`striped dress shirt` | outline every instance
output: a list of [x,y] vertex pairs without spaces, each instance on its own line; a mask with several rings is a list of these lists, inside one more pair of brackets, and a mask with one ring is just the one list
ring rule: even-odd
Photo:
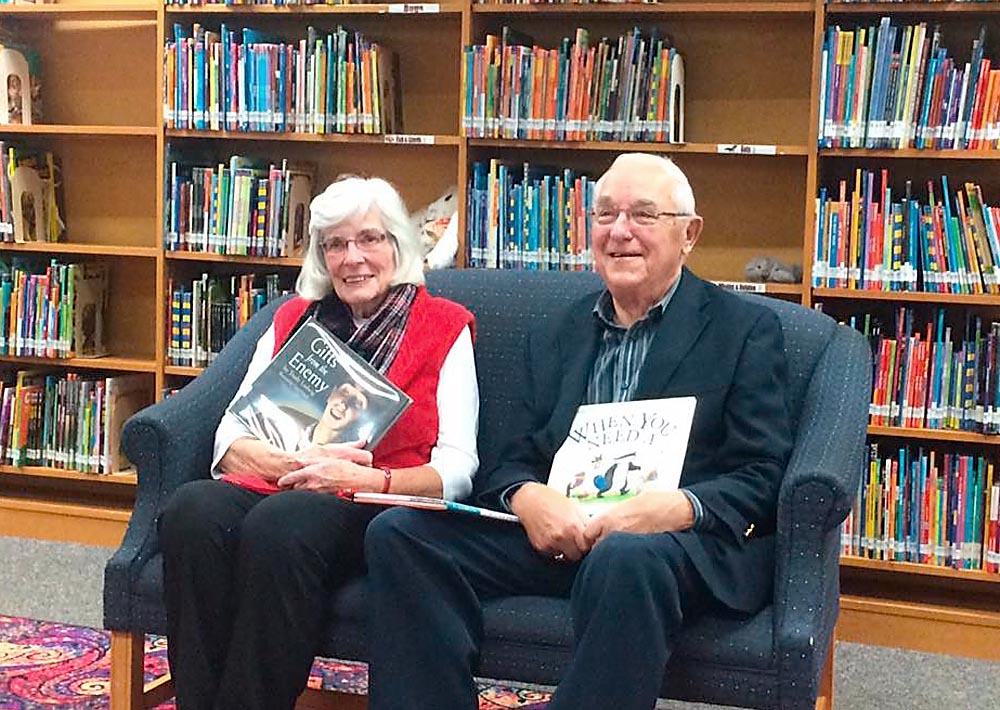
[[[680,276],[663,298],[648,310],[645,316],[627,328],[616,323],[614,308],[610,292],[606,290],[600,295],[594,307],[594,314],[602,330],[597,354],[588,382],[584,404],[593,404],[628,401],[633,399],[639,374],[643,365],[663,314],[680,282]],[[701,529],[707,526],[704,509],[698,497],[686,489],[680,489],[692,504],[694,512],[694,529]]]

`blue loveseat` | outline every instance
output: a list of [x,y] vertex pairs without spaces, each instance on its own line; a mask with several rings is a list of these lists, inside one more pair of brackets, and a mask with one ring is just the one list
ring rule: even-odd
[[[790,368],[795,447],[779,496],[774,603],[752,618],[709,616],[687,629],[663,676],[663,697],[745,707],[801,710],[831,704],[832,643],[838,611],[839,575],[839,526],[852,504],[861,470],[871,372],[869,347],[861,335],[823,315],[784,301],[761,299],[780,315]],[[165,632],[162,569],[155,519],[170,493],[183,482],[208,475],[215,426],[239,384],[257,338],[270,323],[274,304],[255,316],[201,376],[175,395],[139,413],[124,428],[123,447],[138,469],[137,501],[126,536],[105,570],[104,621],[112,633],[112,709],[151,707],[171,693],[167,682],[142,689],[142,634]],[[600,283],[594,274],[458,270],[428,274],[428,289],[467,305],[477,316],[476,352],[481,392],[480,456],[485,466],[493,461],[510,417],[512,397],[523,384],[521,345],[529,326],[557,316],[562,308]],[[485,639],[479,671],[484,677],[548,684],[557,683],[571,653],[572,635],[566,600],[536,597],[513,597],[490,603],[485,610]],[[321,655],[362,661],[367,657],[362,582],[346,587],[335,600],[335,618]]]

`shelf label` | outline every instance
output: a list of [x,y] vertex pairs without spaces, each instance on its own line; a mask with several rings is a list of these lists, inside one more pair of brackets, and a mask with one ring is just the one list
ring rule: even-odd
[[392,3],[388,5],[388,14],[435,14],[440,12],[440,5],[437,3]]
[[725,281],[712,281],[717,285],[726,289],[739,292],[754,293],[766,293],[766,284],[753,282]]
[[424,145],[435,145],[435,136],[427,134],[385,134],[382,141],[387,144]]
[[717,144],[717,153],[722,154],[742,154],[765,155],[777,155],[777,146],[764,144],[720,144]]

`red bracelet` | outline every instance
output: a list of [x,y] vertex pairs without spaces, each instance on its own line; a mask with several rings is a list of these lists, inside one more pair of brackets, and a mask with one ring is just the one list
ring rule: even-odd
[[390,468],[386,466],[378,466],[384,475],[384,482],[383,487],[381,491],[382,494],[386,494],[389,492],[392,480],[392,472]]

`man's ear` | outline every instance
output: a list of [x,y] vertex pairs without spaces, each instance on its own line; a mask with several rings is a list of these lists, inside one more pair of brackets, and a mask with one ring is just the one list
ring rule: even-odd
[[691,252],[696,244],[702,232],[703,226],[703,220],[701,216],[695,215],[689,219],[685,232],[685,241],[683,249],[685,256]]

